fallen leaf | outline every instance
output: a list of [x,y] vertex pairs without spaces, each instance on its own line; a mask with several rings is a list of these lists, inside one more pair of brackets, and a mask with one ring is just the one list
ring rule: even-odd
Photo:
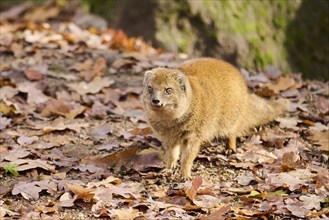
[[106,169],[106,168],[115,166],[115,168],[119,168],[122,166],[131,166],[131,162],[134,158],[139,148],[137,145],[132,145],[132,146],[117,152],[107,155],[103,156],[105,155],[100,156],[100,155],[88,157],[83,159],[82,161],[83,163],[92,164]]
[[192,202],[197,194],[197,191],[200,186],[201,186],[202,182],[202,178],[199,176],[198,176],[194,178],[192,182],[192,186],[190,188],[186,190],[186,194],[188,198],[189,198]]
[[137,153],[132,162],[133,164],[133,169],[140,172],[144,172],[150,169],[151,168],[157,168],[159,169],[164,167],[163,161],[158,157],[158,151],[153,148],[147,148],[149,149],[145,149]]
[[16,162],[16,160],[29,156],[31,153],[27,150],[23,148],[21,149],[22,148],[18,148],[16,149],[15,149],[8,151],[4,157],[7,161],[12,161],[14,165],[15,164],[18,165]]
[[117,209],[110,210],[111,214],[111,218],[114,218],[120,220],[133,219],[139,215],[139,214],[138,210],[134,209],[130,207],[129,208],[125,208]]
[[300,160],[300,156],[294,152],[291,152],[283,154],[282,158],[282,162],[281,166],[283,171],[286,171],[291,170],[296,168],[298,164],[297,162]]
[[69,121],[65,121],[64,119],[59,117],[52,122],[51,125],[45,125],[47,126],[39,125],[35,125],[35,129],[41,129],[46,133],[48,133],[54,131],[59,131],[68,129],[71,130],[75,131],[78,133],[80,132],[81,128],[84,128],[89,126],[89,124],[87,123],[81,123]]
[[24,70],[24,73],[26,77],[30,80],[36,80],[38,81],[43,79],[43,75],[39,72],[36,70],[29,68],[28,68]]
[[0,113],[6,116],[9,115],[10,115],[16,112],[17,109],[16,109],[14,105],[12,105],[7,102],[7,103],[3,101],[0,101]]
[[33,143],[38,141],[40,139],[36,136],[32,136],[30,137],[22,135],[23,136],[21,136],[17,139],[17,143],[21,145],[21,146],[25,146],[30,145]]
[[76,199],[92,199],[94,196],[95,195],[93,191],[94,191],[94,189],[86,188],[76,185],[71,184],[67,184],[68,189],[72,192],[74,193]]
[[301,188],[303,186],[307,185],[307,184],[311,179],[314,175],[309,170],[303,169],[297,169],[297,170],[286,172],[279,173],[275,174],[268,174],[270,175],[266,178],[266,182],[269,186],[280,187],[285,187],[290,189],[288,190],[294,191]]
[[324,131],[329,130],[329,127],[319,122],[316,122],[313,127],[312,125],[310,128],[310,130],[315,131]]
[[10,118],[2,117],[0,114],[0,130],[3,130],[8,127],[11,123],[12,119]]
[[311,211],[303,207],[303,203],[302,202],[290,199],[286,199],[285,201],[286,205],[283,207],[289,210],[292,214],[292,215],[303,218],[303,217],[307,216],[310,212]]
[[89,59],[88,59],[81,63],[77,63],[73,65],[73,66],[69,68],[72,69],[79,71],[81,76],[85,79],[84,80],[89,82],[90,81],[96,76],[100,76],[103,70],[106,69],[106,60],[102,57],[98,57],[94,64],[93,60]]
[[279,127],[282,128],[289,128],[294,130],[298,130],[297,124],[301,122],[302,122],[302,121],[296,118],[279,118],[275,119],[275,121],[280,122]]
[[66,192],[60,197],[59,202],[60,200],[59,206],[64,207],[71,207],[75,205],[74,203],[75,199],[69,194],[71,193]]
[[320,210],[321,208],[321,202],[324,202],[324,199],[319,196],[312,194],[308,195],[303,195],[298,198],[303,202],[303,207],[309,210],[312,210],[314,207],[316,210]]
[[249,172],[245,174],[242,174],[236,177],[235,180],[237,180],[237,181],[240,185],[245,186],[249,185],[251,181],[255,180],[255,175],[250,172]]
[[35,200],[39,199],[39,193],[43,190],[47,190],[48,193],[52,193],[56,192],[57,188],[57,184],[55,182],[47,180],[43,180],[41,181],[35,181],[30,183],[22,182],[15,184],[12,191],[12,194],[15,195],[21,194],[25,199],[30,200]]
[[38,84],[35,82],[23,82],[19,84],[18,85],[17,89],[21,92],[29,94],[27,100],[28,104],[41,104],[46,103],[49,99],[49,97],[44,94],[39,88],[38,90]]
[[296,84],[296,81],[290,76],[282,76],[280,77],[279,77],[275,84],[266,84],[267,87],[272,90],[277,94],[279,94],[280,91],[283,91],[288,89],[292,87]]
[[8,208],[11,208],[9,207],[7,208],[3,206],[3,201],[1,201],[0,206],[0,218],[5,219],[4,217],[7,216],[15,218],[15,217],[12,216],[19,216],[19,213],[9,210]]
[[262,149],[263,150],[255,151],[249,151],[242,153],[236,155],[237,158],[242,161],[250,161],[252,162],[261,164],[266,163],[272,163],[278,158],[272,153],[267,151]]
[[0,88],[0,100],[10,99],[19,93],[19,91],[17,89],[10,86],[4,86]]
[[198,206],[204,208],[208,208],[208,209],[216,207],[222,201],[218,198],[210,195],[199,195],[194,198],[193,203]]
[[309,138],[314,141],[316,145],[319,145],[319,150],[327,151],[328,153],[329,149],[329,130],[323,131],[313,130],[309,132],[311,133],[310,134]]
[[31,159],[18,159],[14,161],[11,161],[17,165],[17,166],[15,169],[18,171],[24,171],[37,168],[40,168],[54,173],[55,172],[55,166],[48,164],[47,161],[45,161],[38,159],[33,160]]
[[113,132],[113,128],[108,124],[104,124],[93,128],[91,132],[91,134],[95,140],[100,140],[105,139],[108,135],[108,134]]
[[229,212],[231,208],[230,205],[224,204],[222,204],[220,208],[215,211],[214,211],[209,215],[201,219],[209,220],[220,219],[225,219],[224,215]]
[[325,98],[321,96],[316,100],[315,105],[315,106],[320,113],[325,114],[329,114],[329,99],[327,98]]
[[106,117],[107,115],[108,107],[104,105],[100,102],[96,101],[92,106],[91,110],[87,112],[89,115],[95,118],[102,119]]
[[104,87],[108,87],[112,85],[114,82],[114,80],[109,79],[111,78],[105,77],[103,78],[99,76],[97,76],[93,78],[93,80],[88,83],[87,83],[83,81],[79,83],[69,83],[68,86],[70,89],[75,91],[81,95],[90,94],[94,94],[100,92]]

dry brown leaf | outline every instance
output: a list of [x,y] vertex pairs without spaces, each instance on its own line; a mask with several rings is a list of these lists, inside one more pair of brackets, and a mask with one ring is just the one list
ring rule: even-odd
[[43,189],[38,186],[37,186],[33,183],[27,183],[23,182],[21,183],[15,184],[13,190],[12,189],[12,194],[15,195],[21,194],[25,199],[30,200],[36,200],[39,198],[39,194]]
[[38,81],[43,79],[43,75],[38,71],[30,68],[28,68],[24,70],[24,73],[26,77],[30,80],[36,80]]
[[278,118],[274,120],[281,123],[279,124],[280,128],[289,128],[294,130],[298,130],[299,128],[297,126],[298,123],[302,122],[302,121],[296,118]]
[[316,100],[315,105],[315,106],[320,113],[325,114],[329,114],[329,99],[327,98],[325,98],[321,96]]
[[298,154],[303,151],[307,151],[309,150],[305,145],[305,143],[304,143],[298,139],[294,138],[295,139],[291,139],[287,145],[282,147],[283,148],[275,149],[273,152],[277,157],[281,159],[285,153],[294,152],[296,154]]
[[266,182],[269,186],[280,187],[289,188],[289,190],[294,191],[301,188],[303,186],[307,185],[307,183],[311,180],[314,175],[309,170],[303,169],[299,169],[292,171],[288,172],[284,172],[275,174],[268,174],[270,175],[266,178]]
[[21,194],[25,199],[30,200],[37,200],[39,197],[39,193],[43,190],[47,190],[47,192],[52,194],[53,193],[57,191],[57,184],[54,182],[50,180],[43,180],[41,181],[36,181],[29,183],[21,182],[14,185],[12,192],[13,195],[16,195]]
[[76,199],[71,196],[70,193],[66,192],[60,197],[59,202],[60,200],[59,206],[64,207],[70,207],[74,206],[74,202]]
[[89,188],[96,187],[104,186],[107,187],[111,184],[114,185],[118,185],[124,183],[120,179],[113,176],[108,176],[107,178],[101,181],[97,182],[89,182],[87,185]]
[[139,148],[137,145],[132,145],[132,146],[123,150],[104,156],[100,156],[100,155],[88,157],[82,160],[83,163],[92,164],[93,164],[99,167],[106,168],[115,166],[115,168],[119,168],[123,165],[127,167],[131,165],[131,162],[134,158]]
[[93,191],[94,191],[94,189],[86,188],[76,185],[71,184],[67,184],[68,189],[72,192],[74,193],[76,199],[92,199],[94,196],[95,195]]
[[122,220],[133,219],[139,215],[139,211],[130,207],[128,208],[114,209],[110,211],[111,213],[111,217],[118,220]]
[[2,117],[0,114],[0,130],[2,130],[8,127],[11,123],[12,119],[10,118]]
[[308,194],[310,195],[303,195],[298,198],[304,203],[303,207],[309,210],[312,210],[314,207],[316,210],[320,210],[321,208],[321,203],[325,202],[324,201],[324,196],[322,197],[312,194]]
[[69,121],[64,121],[63,118],[57,118],[51,123],[52,124],[47,126],[40,125],[36,125],[35,128],[37,129],[41,129],[46,133],[48,133],[54,131],[59,131],[68,129],[71,130],[75,131],[78,133],[80,132],[81,128],[84,128],[89,126],[89,124],[87,123],[81,123]]
[[5,87],[1,87],[0,90],[0,100],[9,99],[10,99],[16,95],[17,95],[19,91],[17,89],[10,86],[3,86]]
[[296,168],[298,164],[297,162],[300,160],[300,156],[294,152],[289,152],[284,154],[283,154],[282,158],[281,167],[283,171],[286,171],[291,170]]
[[62,100],[53,99],[48,102],[46,107],[45,107],[41,113],[42,117],[46,117],[50,116],[51,113],[54,114],[66,117],[67,118],[72,120],[77,116],[85,111],[86,108],[82,106],[78,105],[74,106],[69,105],[65,102]]
[[44,94],[39,88],[38,90],[38,84],[35,82],[31,82],[27,81],[27,82],[20,83],[17,88],[20,92],[27,93],[28,95],[27,102],[32,105],[37,104],[37,105],[40,104],[46,103],[49,99],[49,97]]
[[108,124],[104,124],[93,128],[91,131],[91,136],[92,134],[93,139],[98,140],[107,139],[105,138],[109,135],[108,134],[113,132],[113,128]]
[[209,215],[201,219],[208,220],[212,220],[216,219],[220,220],[221,219],[225,219],[224,215],[228,212],[229,212],[231,208],[230,205],[224,204],[222,204],[220,208],[213,212]]
[[133,168],[137,171],[145,172],[151,168],[163,168],[164,166],[163,162],[158,156],[158,152],[156,149],[152,148],[147,148],[149,149],[145,149],[135,155],[133,162]]
[[311,131],[324,131],[329,130],[329,127],[319,122],[316,122],[313,127],[312,125],[310,128]]
[[81,95],[90,94],[94,94],[100,92],[104,87],[108,87],[112,85],[114,82],[114,80],[112,80],[108,77],[105,77],[103,78],[99,76],[97,76],[93,78],[93,80],[88,83],[87,83],[83,81],[79,83],[71,83],[67,84],[70,89],[75,91]]
[[1,201],[0,206],[0,218],[5,219],[4,217],[7,216],[15,218],[15,217],[12,216],[19,216],[19,213],[9,210],[10,209],[7,209],[11,207],[5,208],[7,207],[3,207],[3,201]]
[[254,179],[256,178],[254,174],[250,172],[248,172],[243,174],[242,174],[236,177],[235,180],[237,180],[237,181],[240,185],[245,186],[249,185],[252,180],[256,180]]
[[273,90],[277,95],[280,91],[282,91],[286,90],[292,87],[296,84],[296,81],[290,76],[281,76],[276,82],[275,84],[268,84],[266,85],[269,89]]
[[96,75],[100,76],[103,70],[105,70],[107,66],[106,64],[106,60],[102,57],[98,57],[95,62],[93,60],[89,59],[88,59],[81,63],[77,63],[71,66],[70,69],[73,69],[79,71],[81,76],[83,77],[85,81],[91,81]]
[[17,166],[15,169],[18,171],[23,171],[37,168],[41,168],[48,171],[55,173],[55,166],[48,164],[47,161],[45,161],[38,159],[33,160],[31,159],[18,159],[12,162],[18,165]]
[[0,113],[7,116],[8,115],[10,115],[16,112],[17,108],[16,110],[15,106],[10,104],[8,106],[8,102],[5,102],[1,100],[0,103]]
[[329,152],[329,130],[324,131],[320,131],[312,130],[314,131],[310,131],[310,136],[309,138],[314,141],[316,145],[319,145],[319,149],[325,151]]
[[261,164],[266,163],[273,163],[277,158],[274,154],[263,149],[256,151],[247,151],[243,153],[237,154],[236,156],[239,160],[244,161],[250,161],[252,162]]
[[107,115],[108,110],[109,110],[107,106],[103,105],[101,102],[97,101],[92,105],[92,106],[91,110],[87,112],[88,114],[89,115],[95,118],[102,119],[106,117]]
[[239,208],[237,207],[231,207],[231,210],[235,212],[236,214],[241,215],[252,216],[256,216],[262,214],[261,212],[254,208],[254,209]]
[[188,189],[186,190],[186,194],[188,198],[189,198],[192,202],[197,194],[197,192],[198,188],[202,185],[202,177],[198,176],[194,178],[192,182],[192,186]]
[[198,206],[204,208],[209,208],[207,209],[213,208],[219,205],[221,201],[219,198],[209,195],[199,195],[194,198],[193,203]]
[[12,162],[16,164],[16,160],[29,156],[32,153],[27,150],[23,148],[16,148],[18,149],[14,149],[9,151],[4,155],[4,159],[5,159]]
[[38,141],[39,139],[40,138],[36,136],[32,136],[30,137],[22,135],[23,136],[21,136],[17,139],[17,143],[22,146],[31,145],[33,143]]

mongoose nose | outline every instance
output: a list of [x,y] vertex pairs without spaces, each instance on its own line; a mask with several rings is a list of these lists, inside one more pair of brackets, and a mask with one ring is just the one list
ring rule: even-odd
[[152,99],[152,103],[156,105],[160,103],[160,100],[156,99]]

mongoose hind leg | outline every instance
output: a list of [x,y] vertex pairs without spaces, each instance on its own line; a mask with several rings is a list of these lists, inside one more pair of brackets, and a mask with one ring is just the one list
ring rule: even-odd
[[200,147],[200,143],[201,142],[193,140],[195,141],[190,141],[183,146],[182,147],[181,166],[182,177],[185,179],[190,179],[191,177],[191,170],[193,163],[194,160],[197,156],[199,152]]
[[166,163],[166,168],[169,169],[174,169],[176,167],[178,159],[179,159],[180,151],[180,145],[176,144],[172,144],[168,143],[169,144],[166,144],[165,160],[164,160]]
[[236,136],[234,135],[230,135],[228,138],[226,153],[227,154],[231,154],[236,152]]

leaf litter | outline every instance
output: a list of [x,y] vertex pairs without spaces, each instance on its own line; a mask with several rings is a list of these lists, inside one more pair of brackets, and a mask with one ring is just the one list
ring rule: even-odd
[[[326,83],[317,81],[303,81],[299,74],[284,75],[272,66],[264,72],[241,70],[251,90],[269,99],[284,97],[291,101],[290,111],[274,122],[256,129],[253,133],[240,139],[238,153],[229,156],[223,155],[225,141],[217,139],[203,147],[193,166],[193,180],[183,181],[177,173],[164,170],[162,146],[145,122],[140,100],[144,71],[155,66],[175,67],[184,60],[181,56],[154,48],[139,37],[129,37],[121,30],[93,27],[86,28],[78,25],[69,10],[55,1],[35,6],[21,4],[0,13],[1,20],[0,61],[0,131],[0,218],[7,219],[17,218],[28,219],[116,219],[246,219],[250,218],[271,219],[289,218],[294,219],[304,218],[325,219],[329,214],[328,130],[329,120],[329,91]],[[68,6],[73,12],[77,8],[73,0]],[[64,23],[59,13],[68,19]],[[9,175],[16,172],[19,176]]]

